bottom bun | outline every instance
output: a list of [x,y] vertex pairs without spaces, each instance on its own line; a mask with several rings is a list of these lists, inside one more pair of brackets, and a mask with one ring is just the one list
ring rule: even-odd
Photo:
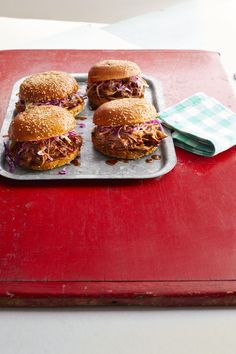
[[71,114],[75,117],[76,116],[83,110],[84,106],[84,102],[82,102],[82,103],[72,108],[68,109]]
[[110,148],[107,146],[101,146],[94,135],[92,135],[92,141],[94,146],[96,150],[100,152],[106,156],[111,157],[123,159],[138,159],[151,154],[157,149],[157,146],[152,146],[147,149],[143,150],[117,150],[115,151]]
[[92,95],[87,97],[89,98],[89,104],[92,109],[95,110],[104,103],[109,102],[110,100],[106,98],[99,98],[98,96]]
[[39,166],[24,166],[24,163],[20,164],[21,167],[33,170],[43,171],[48,170],[54,169],[54,168],[63,166],[64,165],[68,164],[72,161],[79,155],[80,149],[81,148],[79,148],[69,155],[62,158],[59,158],[55,160],[51,161],[46,161],[43,165]]

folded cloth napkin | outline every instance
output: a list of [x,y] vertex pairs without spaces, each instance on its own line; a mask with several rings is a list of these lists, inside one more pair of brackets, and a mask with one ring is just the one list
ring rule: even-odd
[[198,93],[159,113],[159,117],[163,124],[174,131],[172,135],[175,145],[193,153],[205,156],[213,156],[228,149],[236,144],[236,114],[215,99],[203,93]]

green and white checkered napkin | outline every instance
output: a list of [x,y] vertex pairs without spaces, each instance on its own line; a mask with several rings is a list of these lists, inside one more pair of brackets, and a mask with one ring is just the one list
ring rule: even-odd
[[205,156],[213,156],[228,149],[236,144],[236,114],[227,108],[215,99],[203,93],[198,93],[161,112],[159,117],[163,124],[174,131],[172,135],[175,145],[193,153]]

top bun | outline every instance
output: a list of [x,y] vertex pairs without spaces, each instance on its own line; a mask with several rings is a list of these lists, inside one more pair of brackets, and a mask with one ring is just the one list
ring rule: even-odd
[[133,98],[125,98],[111,101],[103,104],[95,111],[93,119],[94,124],[101,126],[111,126],[128,125],[132,125],[146,122],[156,118],[157,116],[157,112],[154,106],[146,101],[145,99]]
[[35,106],[35,107],[20,113],[13,119],[10,125],[9,130],[9,136],[10,140],[15,141],[23,142],[24,141],[35,141],[65,134],[74,129],[76,125],[76,122],[72,114],[67,110],[63,108],[56,106]]
[[50,71],[46,72],[34,74],[25,79],[20,86],[19,93],[19,99],[29,102],[35,102],[50,101],[56,99],[61,99],[66,98],[72,94],[78,91],[79,87],[77,81],[73,77],[68,74],[64,72],[56,71]]
[[133,62],[125,60],[104,60],[97,63],[89,70],[88,77],[88,82],[91,83],[108,80],[115,79],[122,79],[127,78],[133,76],[140,75],[141,71],[137,64]]

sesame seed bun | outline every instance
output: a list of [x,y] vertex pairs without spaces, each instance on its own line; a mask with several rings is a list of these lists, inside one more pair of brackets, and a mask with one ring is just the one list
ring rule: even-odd
[[139,67],[136,63],[130,61],[124,60],[104,60],[97,63],[89,70],[88,77],[88,83],[92,83],[100,81],[115,79],[120,79],[127,78],[133,76],[140,75],[141,71]]
[[34,74],[25,79],[20,86],[19,93],[19,98],[27,102],[38,103],[36,102],[50,101],[56,99],[61,99],[66,98],[74,93],[78,91],[79,87],[77,81],[73,77],[68,74],[64,72],[56,71],[50,71]]
[[75,118],[84,108],[84,101],[82,102],[78,105],[72,108],[69,108],[68,110]]
[[36,106],[28,110],[20,113],[12,120],[9,129],[9,136],[10,140],[17,142],[30,141],[35,141],[43,139],[47,139],[51,137],[62,135],[74,129],[76,125],[76,122],[72,114],[67,110],[63,108],[55,106]]
[[95,125],[102,126],[111,126],[130,125],[142,123],[149,121],[157,117],[157,112],[154,106],[146,101],[145,99],[125,98],[111,101],[103,104],[96,110],[93,117],[93,121]]

